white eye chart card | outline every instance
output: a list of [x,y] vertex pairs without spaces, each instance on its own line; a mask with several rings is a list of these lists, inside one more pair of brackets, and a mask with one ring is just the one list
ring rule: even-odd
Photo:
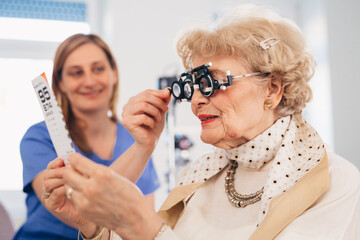
[[66,162],[68,161],[68,158],[71,153],[75,153],[75,150],[72,144],[72,141],[68,132],[61,109],[58,104],[54,95],[46,79],[45,72],[32,81],[33,86],[41,107],[50,136],[56,151],[57,155],[61,158]]

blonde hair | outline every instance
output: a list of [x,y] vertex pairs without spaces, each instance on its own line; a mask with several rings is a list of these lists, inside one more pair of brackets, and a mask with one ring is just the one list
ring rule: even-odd
[[[62,92],[59,86],[59,83],[62,79],[62,75],[64,64],[68,56],[76,49],[81,46],[85,44],[90,43],[94,44],[102,49],[106,55],[112,69],[117,72],[117,65],[115,59],[108,46],[99,36],[92,34],[76,34],[71,36],[61,43],[58,48],[55,55],[53,68],[52,81],[52,88],[60,107],[61,107],[68,130],[73,141],[79,148],[82,151],[86,153],[92,152],[92,151],[86,140],[81,127],[77,126],[77,122],[71,108],[71,103],[64,92]],[[111,120],[115,122],[119,120],[116,113],[116,106],[118,98],[118,80],[114,86],[113,93],[111,99],[109,103],[109,108],[112,113]]]
[[[285,116],[290,114],[301,113],[307,102],[311,101],[312,93],[308,83],[313,75],[315,66],[315,61],[311,53],[309,52],[303,36],[298,27],[291,21],[283,18],[271,11],[267,10],[262,10],[252,5],[244,5],[233,10],[216,21],[215,26],[211,29],[197,29],[189,31],[180,37],[177,44],[177,50],[179,55],[182,59],[185,68],[191,67],[191,61],[194,56],[210,57],[223,56],[235,56],[243,63],[249,72],[256,72],[271,73],[271,77],[281,79],[284,90],[282,98],[279,104],[275,110],[278,116]],[[261,47],[260,42],[270,38],[274,38],[280,41],[266,50]],[[260,83],[264,83],[270,79],[263,76],[257,78]]]

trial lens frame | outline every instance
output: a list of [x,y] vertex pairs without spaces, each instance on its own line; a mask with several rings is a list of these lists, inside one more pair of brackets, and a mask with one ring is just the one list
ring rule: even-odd
[[194,91],[194,89],[198,88],[203,96],[209,97],[213,94],[215,90],[226,90],[227,86],[233,85],[233,79],[246,77],[260,75],[265,73],[260,72],[256,72],[242,75],[234,76],[230,75],[230,71],[226,71],[227,82],[221,84],[220,81],[213,79],[213,78],[208,68],[213,64],[210,62],[185,72],[181,74],[178,80],[173,82],[171,88],[171,93],[173,94],[174,98],[180,101],[191,101]]

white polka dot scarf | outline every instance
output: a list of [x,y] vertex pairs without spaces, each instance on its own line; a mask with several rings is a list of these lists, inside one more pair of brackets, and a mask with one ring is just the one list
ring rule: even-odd
[[235,160],[242,163],[245,167],[258,169],[270,163],[268,175],[264,188],[264,192],[261,201],[261,210],[259,214],[259,225],[266,216],[271,199],[285,193],[291,188],[309,171],[317,165],[324,155],[324,145],[320,137],[310,124],[303,120],[301,115],[297,116],[287,116],[279,119],[268,129],[258,136],[239,147],[229,150],[217,149],[213,152],[202,155],[199,160],[193,163],[180,177],[178,181],[178,185],[185,185],[193,183],[204,182],[228,165],[229,160]]

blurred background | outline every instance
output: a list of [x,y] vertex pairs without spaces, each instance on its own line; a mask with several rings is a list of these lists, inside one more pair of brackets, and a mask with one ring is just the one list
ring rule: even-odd
[[[299,25],[311,47],[317,62],[316,74],[311,81],[314,97],[304,113],[308,121],[317,129],[323,140],[339,154],[360,168],[360,150],[358,137],[360,136],[360,75],[356,72],[360,65],[360,14],[360,0],[270,0],[256,1],[228,0],[183,0],[179,1],[159,0],[148,1],[144,0],[125,1],[109,0],[84,0],[80,1],[42,0],[0,0],[0,154],[0,201],[9,214],[14,228],[18,228],[25,218],[25,196],[22,192],[22,166],[19,150],[19,143],[26,130],[33,124],[43,120],[43,116],[30,81],[44,71],[50,80],[52,73],[52,61],[57,45],[67,37],[78,32],[99,34],[110,46],[116,56],[120,70],[120,101],[118,107],[119,114],[128,98],[147,88],[157,89],[166,85],[166,81],[184,70],[175,50],[176,39],[183,29],[191,27],[193,23],[205,20],[210,23],[225,11],[240,4],[249,3],[267,7],[292,20]],[[211,148],[199,140],[200,128],[199,121],[192,115],[189,103],[171,104],[167,127],[161,137],[154,154],[154,161],[162,186],[156,193],[156,209],[160,206],[166,195],[174,183],[174,179],[183,166]]]

